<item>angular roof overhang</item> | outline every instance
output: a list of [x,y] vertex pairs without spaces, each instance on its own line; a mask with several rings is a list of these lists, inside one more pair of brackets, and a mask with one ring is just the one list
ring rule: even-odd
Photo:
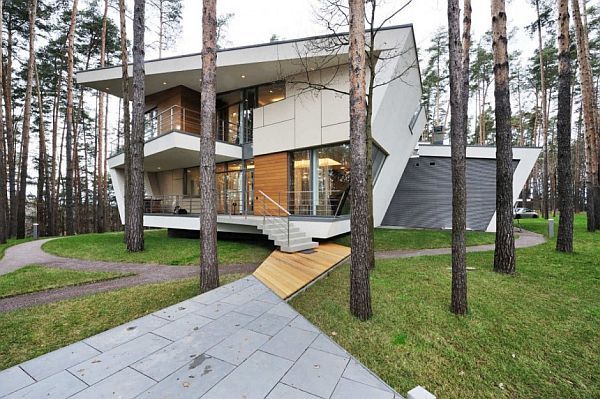
[[[327,49],[315,49],[315,43],[335,37],[333,34],[313,37],[219,50],[217,58],[217,93],[279,80],[292,75],[302,73],[313,68],[320,69],[346,64],[348,60],[347,47],[340,48],[333,54]],[[182,85],[200,92],[201,78],[201,53],[192,54],[154,60],[145,61],[146,87],[146,96],[171,88]],[[84,86],[106,92],[118,96],[122,96],[122,66],[115,66],[76,72],[76,78],[78,83]],[[376,37],[375,49],[382,51],[395,48],[406,39],[406,35],[413,35],[412,24],[382,28]],[[131,63],[127,70],[131,78],[133,72]]]

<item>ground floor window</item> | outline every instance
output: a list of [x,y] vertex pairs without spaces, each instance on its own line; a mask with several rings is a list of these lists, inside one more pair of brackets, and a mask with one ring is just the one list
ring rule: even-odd
[[[254,160],[246,160],[244,161],[225,162],[216,164],[217,212],[223,214],[238,214],[249,213],[253,210],[254,174]],[[200,195],[200,180],[199,167],[185,169],[184,195],[188,196],[197,197]]]
[[[350,161],[350,148],[349,143],[320,147],[292,152],[290,156],[290,188],[288,202],[291,213],[298,215],[321,216],[337,216],[349,213]],[[385,153],[378,147],[374,145],[372,154],[373,166],[373,176],[375,181],[385,159]]]

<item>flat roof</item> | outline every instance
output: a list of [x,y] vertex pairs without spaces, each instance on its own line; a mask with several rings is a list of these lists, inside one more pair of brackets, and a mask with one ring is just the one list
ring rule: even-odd
[[[339,34],[330,34],[223,49],[218,50],[217,65],[217,91],[222,92],[279,80],[306,71],[307,67],[313,65],[316,70],[348,63],[347,45],[332,55],[328,50],[316,49],[314,45],[316,41],[347,35],[347,32]],[[201,52],[145,61],[146,85],[146,96],[174,87],[182,85],[200,92],[201,74]],[[76,72],[77,83],[118,96],[122,96],[122,66],[118,65]],[[412,24],[383,27],[376,36],[375,49],[382,51],[403,46],[408,38],[412,41],[416,51]],[[128,67],[130,80],[133,72],[131,63]]]

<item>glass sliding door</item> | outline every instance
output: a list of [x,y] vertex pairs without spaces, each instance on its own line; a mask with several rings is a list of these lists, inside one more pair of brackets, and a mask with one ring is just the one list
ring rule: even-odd
[[324,147],[315,150],[316,156],[316,160],[318,161],[317,182],[315,189],[316,195],[316,209],[317,215],[330,216],[335,215],[343,197],[350,184],[350,152],[348,143],[343,145]]
[[322,216],[338,216],[343,200],[347,195],[350,182],[350,153],[348,144],[341,145],[321,147],[313,149],[298,151],[291,153],[291,172],[289,201],[291,213],[299,215]]

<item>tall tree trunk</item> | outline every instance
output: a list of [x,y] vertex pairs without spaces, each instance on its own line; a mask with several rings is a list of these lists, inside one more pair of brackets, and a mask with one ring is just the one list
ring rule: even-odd
[[597,195],[600,189],[598,178],[598,154],[595,119],[594,112],[593,85],[591,69],[591,64],[585,28],[582,19],[578,0],[572,0],[573,16],[574,21],[577,46],[577,53],[579,68],[582,93],[582,101],[585,130],[585,142],[587,209],[587,231],[596,231],[598,222],[596,216],[596,205]]
[[[3,70],[4,63],[3,51],[0,51],[0,244],[3,244],[7,242],[8,234],[9,232],[7,220],[8,201],[7,192],[7,163],[6,161],[7,157],[3,118],[3,86],[2,82],[4,81]],[[4,17],[3,10],[3,0],[0,0],[0,43],[3,43],[3,21]]]
[[73,0],[70,22],[67,38],[67,90],[66,127],[66,179],[65,183],[66,199],[65,207],[66,215],[65,225],[67,235],[73,235],[75,230],[74,221],[74,200],[73,192],[74,174],[73,145],[73,89],[74,47],[74,34],[76,23],[78,0]]
[[369,275],[372,259],[369,253],[369,227],[368,190],[373,190],[368,185],[367,139],[366,80],[365,27],[365,2],[360,0],[349,0],[349,58],[350,62],[349,67],[350,92],[349,101],[350,125],[351,167],[351,244],[352,248],[350,286],[350,310],[352,314],[361,320],[368,320],[372,315]]
[[3,72],[3,89],[5,112],[6,140],[8,171],[9,197],[10,204],[9,219],[9,237],[15,237],[17,228],[17,206],[16,183],[16,156],[14,123],[13,116],[12,93],[12,71],[13,49],[13,22],[12,17],[9,13],[7,24],[7,57],[4,71]]
[[559,25],[558,48],[559,71],[557,127],[558,149],[557,169],[558,173],[558,193],[560,217],[556,248],[559,252],[573,252],[573,191],[571,163],[571,66],[570,53],[568,0],[558,0],[559,15],[558,20]]
[[453,313],[462,315],[468,311],[467,290],[466,251],[466,203],[467,199],[466,190],[466,107],[468,100],[468,77],[470,42],[471,9],[470,0],[465,0],[464,5],[465,9],[463,23],[464,27],[462,47],[460,36],[460,13],[459,0],[448,0],[448,33],[449,55],[451,116],[450,126],[451,138],[452,190],[453,194],[452,201],[452,278],[451,309]]
[[[106,199],[105,194],[104,169],[103,171],[105,155],[104,150],[104,108],[105,98],[106,94],[102,91],[99,92],[98,106],[97,129],[97,154],[96,161],[97,167],[95,192],[97,197],[96,224],[95,228],[97,232],[104,232],[105,222],[104,218],[105,214]],[[101,43],[100,54],[100,68],[105,67],[106,51],[107,14],[108,12],[108,0],[104,0],[104,9],[102,21]]]
[[57,166],[58,132],[59,115],[60,111],[59,102],[62,78],[62,68],[59,68],[60,71],[58,76],[53,100],[52,123],[52,145],[50,175],[49,179],[50,189],[50,211],[48,216],[49,222],[49,235],[53,236],[58,234],[58,228],[57,224],[58,220],[58,195]]
[[38,162],[37,200],[37,221],[39,225],[39,230],[40,236],[46,236],[48,232],[47,225],[48,207],[49,199],[48,184],[46,139],[44,117],[43,100],[37,66],[35,66],[35,77],[39,117],[39,126],[38,131],[39,135]]
[[549,120],[546,101],[547,95],[545,79],[545,65],[543,51],[543,44],[541,28],[541,21],[539,4],[539,0],[536,0],[537,23],[538,33],[538,45],[540,69],[540,83],[542,98],[542,117],[543,147],[543,168],[542,201],[543,199],[542,211],[543,217],[547,219],[549,217],[548,192],[548,182],[549,178],[548,167],[548,118]]
[[128,62],[126,24],[126,11],[125,0],[119,0],[120,26],[120,43],[122,71],[123,123],[124,152],[125,164],[125,193],[124,197],[125,225],[125,231],[124,238],[126,243],[128,241],[129,229],[126,221],[130,206],[130,166],[131,161],[130,146],[130,131],[131,127],[130,114],[130,94],[129,85]]
[[132,130],[130,143],[131,147],[130,190],[130,207],[127,214],[127,224],[129,232],[127,239],[127,251],[132,252],[144,251],[144,227],[143,223],[144,209],[143,203],[144,199],[144,118],[145,90],[145,75],[144,60],[145,56],[144,41],[145,25],[144,21],[145,7],[145,0],[135,0],[134,7],[133,75],[133,97]]
[[493,48],[495,87],[494,93],[495,101],[496,136],[496,234],[494,260],[494,270],[503,273],[515,273],[515,250],[513,226],[513,170],[512,166],[513,158],[512,147],[511,114],[509,80],[509,64],[507,46],[507,19],[504,0],[492,0],[491,5]]
[[215,167],[216,76],[217,43],[216,34],[217,29],[216,22],[216,0],[203,0],[202,29],[202,41],[203,45],[202,54],[201,112],[200,157],[200,241],[201,256],[200,263],[200,286],[201,292],[206,292],[219,286],[217,246],[217,217]]
[[31,120],[32,98],[32,91],[34,75],[35,57],[35,28],[37,8],[37,0],[30,0],[29,7],[29,57],[27,69],[27,77],[23,118],[21,153],[20,182],[17,203],[17,239],[25,238],[26,201],[27,187],[28,163],[28,156],[30,132]]

